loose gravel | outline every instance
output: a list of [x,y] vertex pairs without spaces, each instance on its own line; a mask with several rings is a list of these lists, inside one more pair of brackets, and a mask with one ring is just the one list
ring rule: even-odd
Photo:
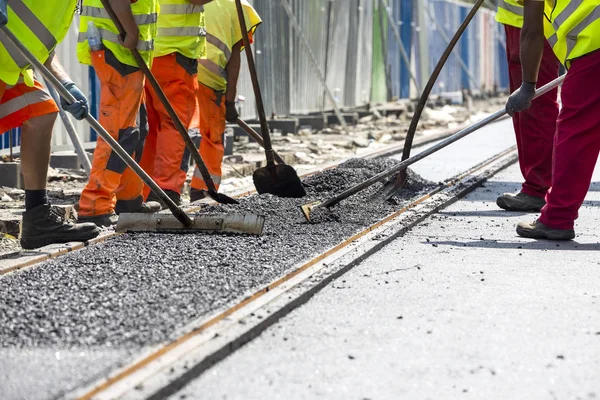
[[368,160],[357,159],[306,179],[309,195],[303,199],[281,199],[269,195],[249,196],[236,206],[210,206],[201,212],[257,213],[267,217],[264,235],[260,237],[199,234],[188,235],[166,234],[146,234],[124,235],[95,246],[69,254],[31,269],[0,279],[0,346],[17,347],[108,348],[115,347],[133,349],[164,342],[192,320],[233,302],[289,271],[302,262],[332,246],[396,210],[434,185],[410,172],[408,184],[391,203],[368,201],[379,184],[343,202],[334,208],[328,221],[316,224],[306,222],[300,210],[300,205],[319,199],[323,200],[397,163],[390,159]]

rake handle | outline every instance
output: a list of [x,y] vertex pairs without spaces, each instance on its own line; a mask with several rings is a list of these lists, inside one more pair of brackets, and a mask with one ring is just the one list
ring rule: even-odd
[[[204,181],[207,186],[209,193],[216,195],[217,191],[216,187],[208,169],[201,157],[198,150],[189,135],[181,120],[170,103],[160,85],[137,49],[131,51],[138,65],[154,90],[163,106],[164,106],[175,127],[184,141],[187,148],[198,167]],[[126,33],[123,26],[114,11],[110,5],[108,0],[101,0],[104,7],[123,38],[125,37]]]
[[[186,227],[192,226],[193,222],[189,216],[168,197],[168,196],[119,144],[102,126],[99,122],[88,113],[85,118],[93,128],[111,148],[150,188],[168,207],[174,216]],[[15,46],[31,65],[33,65],[43,76],[70,105],[77,101],[73,96],[49,70],[27,49],[9,29],[5,26],[1,30]]]
[[[244,121],[240,118],[238,118],[237,123],[248,135],[262,147],[264,148],[264,143],[263,139],[260,134],[253,129]],[[278,153],[273,150],[274,157],[278,164],[282,165],[286,164],[282,157]]]
[[[364,182],[351,188],[332,198],[318,205],[317,207],[330,207],[380,181],[400,172],[405,171],[408,167],[472,133],[489,124],[497,120],[507,114],[506,109],[501,109],[480,121],[466,128],[433,146],[416,155],[401,162],[397,165],[376,175]],[[547,93],[560,85],[564,81],[565,77],[564,75],[537,90],[534,98],[537,98]]]
[[256,67],[244,14],[243,8],[241,0],[235,0],[238,17],[242,33],[242,37],[246,55],[257,107],[264,142],[264,146],[268,167],[275,165],[275,158],[271,140],[269,128],[266,117],[262,95],[258,78]]

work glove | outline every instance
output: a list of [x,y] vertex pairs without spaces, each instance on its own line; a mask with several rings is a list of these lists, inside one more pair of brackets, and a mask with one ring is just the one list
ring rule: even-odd
[[72,114],[77,120],[81,120],[87,116],[89,107],[88,104],[88,100],[78,87],[72,82],[69,81],[62,84],[76,100],[73,104],[69,104],[65,99],[61,97],[61,107],[66,111]]
[[506,112],[512,117],[515,113],[523,111],[530,108],[532,102],[535,96],[536,88],[536,84],[528,82],[523,82],[519,90],[515,91],[509,98],[506,105]]
[[237,103],[233,102],[226,101],[226,121],[230,123],[236,123],[236,122],[239,117],[239,115],[235,106],[236,104]]
[[7,7],[7,0],[0,0],[0,28],[5,26],[8,22]]

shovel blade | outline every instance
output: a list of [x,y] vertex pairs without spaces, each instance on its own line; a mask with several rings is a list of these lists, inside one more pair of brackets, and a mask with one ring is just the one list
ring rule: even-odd
[[223,204],[236,205],[240,202],[224,194],[216,192],[210,192],[209,190],[208,195],[210,197],[218,203]]
[[290,165],[273,165],[257,169],[253,175],[253,180],[258,193],[261,194],[270,194],[284,198],[301,198],[307,195],[302,183],[296,171]]
[[407,174],[405,170],[400,173],[384,183],[384,184],[378,191],[373,194],[372,199],[384,202],[389,200],[405,185],[407,178]]

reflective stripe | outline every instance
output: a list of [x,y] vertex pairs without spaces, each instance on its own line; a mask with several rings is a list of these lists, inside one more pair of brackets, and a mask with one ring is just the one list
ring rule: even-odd
[[54,36],[47,28],[21,0],[11,0],[9,5],[15,13],[25,24],[40,41],[44,45],[48,51],[52,51],[57,44],[57,42]]
[[568,4],[553,20],[553,26],[557,31],[577,9],[583,2],[583,0],[571,0]]
[[208,70],[220,76],[225,79],[227,79],[227,74],[226,70],[222,68],[212,61],[208,59],[200,59],[198,62]]
[[558,42],[558,38],[556,33],[555,32],[552,36],[547,39],[551,47],[554,48],[554,47]]
[[199,6],[191,4],[169,4],[167,5],[161,5],[160,11],[161,15],[169,14],[172,15],[184,15],[204,12],[204,6]]
[[570,31],[566,33],[567,41],[567,47],[566,56],[568,60],[571,53],[577,44],[578,36],[587,28],[594,22],[600,18],[600,6],[598,6],[589,14],[576,26]]
[[3,31],[0,31],[0,42],[5,48],[9,55],[13,60],[18,67],[18,68],[22,69],[28,66],[29,63],[16,47],[10,40]]
[[[119,41],[119,36],[109,31],[103,29],[99,29],[101,36],[102,40],[105,40],[114,44],[121,45]],[[137,47],[138,51],[149,51],[154,49],[154,40],[149,41],[145,41],[139,40]],[[86,32],[80,32],[78,36],[78,42],[82,43],[87,41]]]
[[36,104],[41,103],[52,100],[52,97],[46,92],[42,90],[34,90],[36,91],[29,92],[0,105],[0,119],[8,116],[21,110],[25,107]]
[[520,16],[523,16],[523,7],[519,7],[509,3],[504,0],[500,0],[498,7],[500,7],[504,9]]
[[[111,19],[107,11],[103,8],[94,7],[90,6],[83,6],[81,14],[83,16],[95,18]],[[138,26],[151,24],[157,22],[158,13],[153,13],[149,14],[142,14],[133,16],[135,21]]]
[[[219,185],[221,182],[222,178],[223,177],[211,174],[210,175],[215,185]],[[196,167],[194,171],[194,177],[199,179],[202,180],[204,180],[203,179],[202,175],[197,167]]]
[[226,44],[224,43],[216,37],[207,32],[206,37],[207,42],[213,45],[218,48],[218,49],[224,53],[226,60],[229,60],[231,56],[231,52]]
[[173,36],[192,37],[205,36],[202,34],[206,31],[202,28],[198,27],[180,27],[176,28],[158,28],[158,36]]

